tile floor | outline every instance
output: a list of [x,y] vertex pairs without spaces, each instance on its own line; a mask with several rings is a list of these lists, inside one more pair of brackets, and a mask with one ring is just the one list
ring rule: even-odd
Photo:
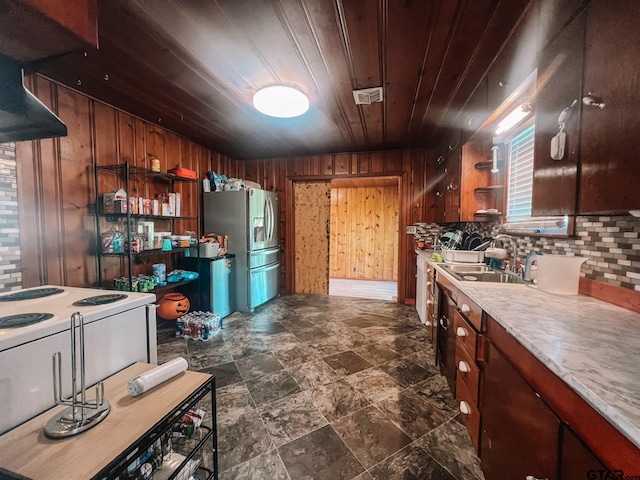
[[413,307],[385,301],[318,295],[282,296],[251,314],[235,313],[225,319],[222,334],[207,342],[174,338],[171,322],[159,327],[159,364],[177,356],[187,357],[190,369],[215,374],[217,381],[220,479],[311,480],[431,479],[436,480],[484,479],[465,428],[458,420],[456,406],[444,379],[434,365],[434,353]]

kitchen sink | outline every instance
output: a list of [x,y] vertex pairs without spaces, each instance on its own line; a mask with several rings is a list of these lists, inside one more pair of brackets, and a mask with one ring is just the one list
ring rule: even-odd
[[458,264],[454,265],[444,265],[444,268],[454,273],[474,273],[489,272],[495,271],[488,266],[483,264],[478,265],[476,264],[471,264],[467,265],[463,264]]
[[497,283],[508,284],[525,284],[529,283],[513,274],[493,269],[485,265],[446,265],[442,267],[459,280],[468,281]]

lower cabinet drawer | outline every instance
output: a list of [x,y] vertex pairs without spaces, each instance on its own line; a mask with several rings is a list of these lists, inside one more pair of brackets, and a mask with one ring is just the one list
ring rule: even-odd
[[480,428],[480,413],[475,398],[477,398],[477,391],[475,395],[469,392],[467,385],[463,382],[456,383],[456,399],[459,410],[461,413],[461,418],[469,433],[472,442],[477,454],[479,450]]
[[456,343],[462,344],[471,355],[475,362],[476,354],[476,348],[477,334],[475,330],[460,314],[457,310],[454,313],[454,330],[456,338]]
[[428,291],[427,292],[426,299],[427,313],[428,317],[427,320],[432,320],[430,319],[434,317],[434,299],[432,294]]
[[457,341],[455,358],[457,373],[456,377],[457,383],[464,382],[470,392],[473,396],[473,401],[477,404],[478,396],[480,370],[477,364],[471,355],[461,343]]

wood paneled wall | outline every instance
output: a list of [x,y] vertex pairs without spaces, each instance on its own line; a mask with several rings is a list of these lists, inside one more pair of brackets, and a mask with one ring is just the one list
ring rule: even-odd
[[398,277],[398,225],[399,209],[398,186],[389,186],[343,187],[331,189],[330,269],[330,278],[340,278],[395,281]]
[[[96,236],[95,219],[92,206],[95,202],[94,166],[127,162],[149,168],[151,158],[158,157],[163,171],[178,164],[197,171],[199,179],[209,170],[235,172],[235,161],[210,151],[159,126],[151,124],[37,75],[27,79],[29,89],[66,123],[69,135],[62,138],[17,143],[17,167],[21,237],[23,286],[27,287],[45,284],[55,284],[86,287],[95,286],[97,281]],[[183,195],[183,215],[196,216],[199,187],[191,183],[175,187]],[[154,185],[134,179],[129,194],[150,197],[168,188]],[[125,184],[113,175],[100,175],[98,188],[101,195]],[[196,221],[177,221],[175,231],[196,230]],[[105,276],[120,275],[120,264],[105,262]],[[137,271],[147,271],[148,265],[137,265]],[[169,222],[159,221],[156,229]]]
[[260,183],[263,188],[277,192],[281,200],[281,244],[284,250],[281,265],[281,277],[284,293],[291,293],[293,289],[293,273],[289,267],[293,262],[293,230],[288,218],[293,218],[293,184],[297,181],[357,177],[396,176],[400,178],[399,196],[398,239],[398,301],[403,302],[412,302],[415,298],[416,257],[414,251],[413,236],[405,234],[405,227],[420,222],[433,221],[434,209],[433,182],[427,181],[433,174],[427,172],[435,171],[436,150],[427,149],[410,149],[379,152],[345,153],[286,158],[260,159],[237,161],[236,176]]

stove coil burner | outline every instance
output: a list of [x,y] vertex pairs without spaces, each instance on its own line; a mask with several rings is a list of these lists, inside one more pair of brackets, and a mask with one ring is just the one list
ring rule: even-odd
[[7,295],[0,297],[0,302],[20,301],[24,300],[28,300],[46,297],[59,294],[64,292],[64,290],[59,288],[40,288],[38,289],[20,291]]
[[0,329],[17,328],[23,327],[38,323],[52,318],[55,315],[48,313],[22,313],[3,317],[0,317]]
[[95,306],[113,303],[121,300],[127,298],[127,295],[121,294],[104,294],[106,295],[101,295],[89,297],[75,302],[71,305],[76,306]]

